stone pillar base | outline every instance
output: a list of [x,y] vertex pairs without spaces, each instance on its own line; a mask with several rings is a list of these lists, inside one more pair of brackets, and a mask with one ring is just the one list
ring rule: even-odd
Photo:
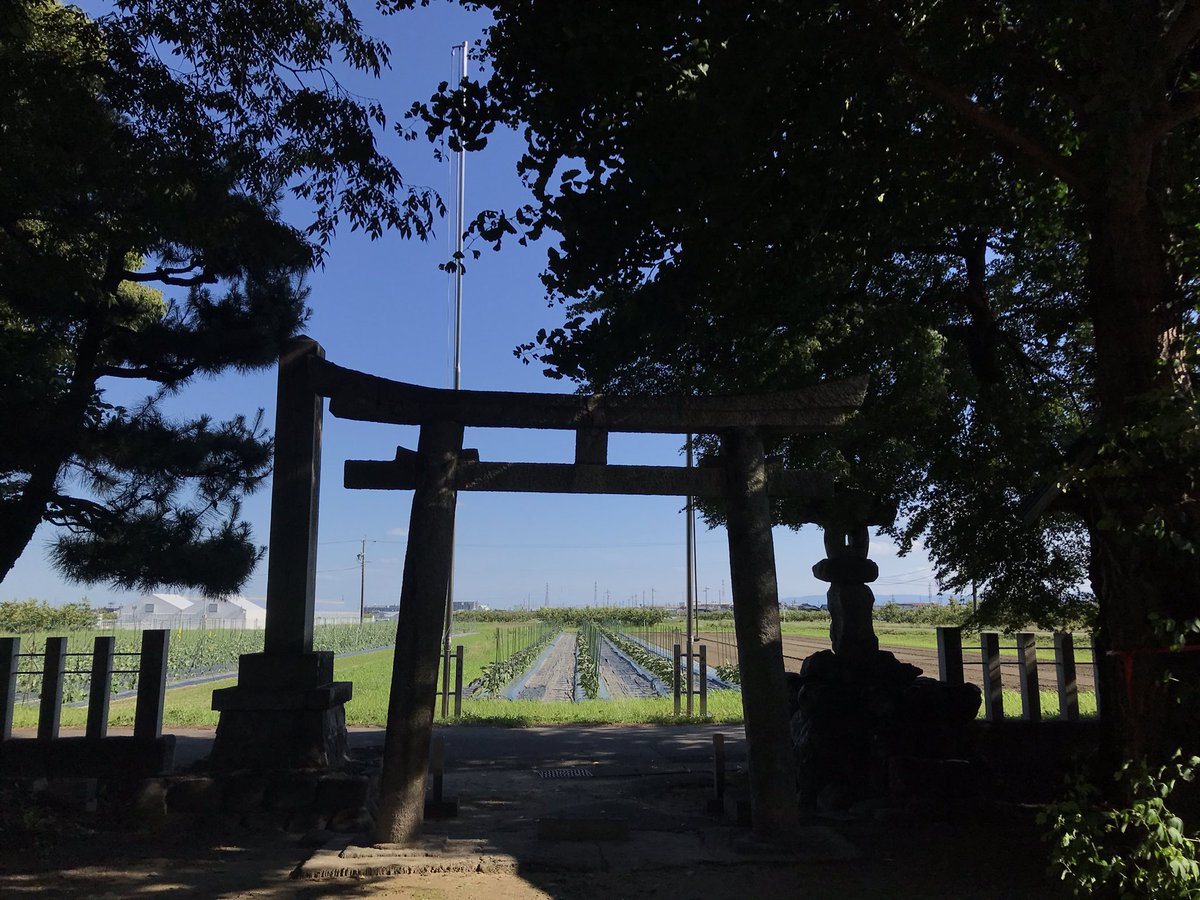
[[298,654],[246,654],[240,658],[238,686],[214,691],[212,706],[221,713],[210,762],[214,769],[337,769],[346,761],[347,743],[344,704],[352,697],[352,683],[332,681],[333,655],[327,651]]

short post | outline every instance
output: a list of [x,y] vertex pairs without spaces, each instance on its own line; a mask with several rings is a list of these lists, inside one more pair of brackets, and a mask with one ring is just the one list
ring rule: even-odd
[[424,816],[429,819],[452,818],[458,815],[458,799],[444,797],[445,751],[444,737],[437,735],[430,740],[430,756],[429,761],[431,780],[431,790],[424,803]]
[[1017,635],[1017,644],[1022,712],[1022,718],[1027,721],[1036,722],[1041,720],[1040,694],[1036,652],[1036,636],[1032,633],[1024,632]]
[[1054,645],[1058,693],[1061,718],[1068,721],[1077,721],[1079,717],[1079,707],[1076,665],[1072,634],[1068,632],[1054,633]]
[[708,683],[707,668],[707,656],[705,644],[699,644],[699,713],[702,718],[707,716],[707,687]]
[[962,628],[955,626],[937,626],[936,632],[939,672],[939,681],[949,684],[961,685],[964,681],[962,642]]
[[432,737],[430,747],[430,769],[432,777],[432,787],[431,798],[434,803],[441,803],[443,798],[444,782],[445,760],[444,738],[439,735]]
[[462,712],[463,684],[464,650],[464,646],[460,644],[456,646],[455,657],[455,684],[454,715],[456,719],[461,718]]
[[495,653],[495,662],[498,663],[502,661],[501,652],[501,636],[499,627],[497,627],[495,631],[495,642],[496,646]]
[[999,635],[994,632],[980,633],[983,683],[983,702],[986,721],[999,721],[1004,718],[1001,672],[1001,664],[999,650]]
[[67,637],[51,637],[46,639],[43,667],[43,676],[40,701],[39,719],[37,736],[39,740],[52,740],[58,738],[61,712],[61,705],[67,648]]
[[148,740],[161,738],[165,696],[168,656],[169,630],[158,629],[143,631],[142,636],[135,712],[134,737]]
[[681,710],[681,680],[680,676],[681,654],[681,648],[679,643],[674,643],[673,648],[673,685],[674,707],[674,716],[679,717]]
[[449,718],[450,688],[450,674],[452,654],[448,646],[447,646],[442,654],[441,691],[441,716],[443,720]]
[[724,734],[716,733],[712,735],[713,747],[713,792],[708,802],[708,812],[713,813],[723,813],[726,781],[726,761],[724,739]]
[[1099,719],[1103,713],[1102,700],[1103,702],[1101,664],[1102,656],[1097,635],[1093,633],[1090,639],[1090,646],[1092,654],[1092,662],[1095,691],[1096,714]]
[[99,636],[95,638],[93,651],[86,731],[86,737],[92,739],[100,739],[105,737],[107,733],[115,641],[114,636]]
[[20,637],[5,637],[0,639],[0,740],[10,740],[12,735],[12,725],[17,687],[17,678],[19,669]]

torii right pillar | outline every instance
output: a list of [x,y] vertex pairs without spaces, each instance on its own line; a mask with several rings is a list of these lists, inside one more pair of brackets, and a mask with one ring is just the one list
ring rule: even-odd
[[787,688],[784,667],[768,481],[762,439],[750,429],[735,429],[722,434],[722,454],[726,470],[726,509],[734,615],[748,752],[753,834],[757,839],[784,842],[795,836],[800,821],[796,785],[796,773],[789,728]]

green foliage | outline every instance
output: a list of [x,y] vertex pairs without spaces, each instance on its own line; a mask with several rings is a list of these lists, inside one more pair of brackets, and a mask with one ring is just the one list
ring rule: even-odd
[[671,661],[648,649],[640,643],[632,639],[618,630],[615,623],[606,623],[597,627],[600,632],[627,656],[668,685],[672,684],[674,675]]
[[599,659],[599,645],[601,638],[601,632],[594,622],[586,621],[579,626],[576,648],[576,670],[579,683],[583,690],[586,699],[593,700],[599,696],[600,688]]
[[477,683],[472,685],[474,689],[473,696],[494,697],[501,693],[512,680],[525,672],[542,651],[562,630],[556,626],[545,625],[536,632],[533,641],[505,658],[486,664]]
[[[978,581],[981,618],[990,623],[1050,627],[1080,620],[1094,603],[1080,585],[1102,568],[1117,618],[1144,624],[1149,606],[1188,603],[1174,585],[1196,583],[1196,366],[1182,347],[1197,334],[1196,291],[1200,255],[1197,106],[1180,104],[1198,82],[1195,24],[1177,3],[1099,4],[1088,0],[970,7],[952,3],[617,2],[485,0],[494,20],[481,51],[494,65],[484,81],[444,91],[413,111],[435,137],[453,130],[468,146],[484,142],[496,123],[524,128],[528,146],[518,165],[534,196],[529,208],[485,212],[475,222],[481,237],[525,241],[556,231],[543,283],[563,314],[514,352],[591,391],[703,393],[780,390],[853,374],[871,376],[863,410],[834,435],[788,438],[769,450],[793,466],[818,468],[900,510],[891,533],[905,546],[925,544],[942,588],[959,592]],[[796,525],[840,510],[804,502],[776,501],[777,521]],[[1151,387],[1181,385],[1179,415],[1163,418]],[[1104,531],[1148,538],[1156,544],[1097,541]],[[719,523],[724,509],[713,501],[704,514]]]
[[497,623],[542,621],[556,623],[561,627],[576,628],[586,621],[612,621],[638,627],[647,627],[664,621],[670,616],[665,609],[653,607],[546,607],[528,610],[483,610],[455,612],[454,617],[456,621],[468,622]]
[[51,608],[47,601],[29,599],[25,601],[14,601],[0,602],[0,635],[19,635],[45,631],[67,632],[93,628],[96,623],[97,613],[93,611],[86,600]]
[[[168,639],[167,684],[236,671],[241,654],[262,652],[264,635],[259,629],[174,630]],[[314,627],[314,649],[342,654],[385,647],[395,643],[395,625],[387,622],[346,625],[319,625]],[[115,653],[136,654],[118,659],[129,664],[115,665],[116,669],[136,669],[136,655],[141,651],[141,631],[122,629],[113,631],[74,630],[66,634],[68,652],[90,656],[96,636],[111,635],[115,637]],[[63,702],[70,703],[86,699],[90,688],[90,664],[84,656],[68,664],[63,686]],[[40,658],[22,659],[17,682],[19,696],[32,699],[40,694],[42,681]],[[46,638],[55,635],[40,632],[22,635],[21,653],[44,654]],[[112,692],[119,693],[134,690],[138,676],[128,673],[113,675]],[[51,630],[61,636],[67,629],[55,625]],[[95,624],[89,614],[87,626]]]
[[1200,847],[1196,838],[1190,835],[1182,820],[1165,805],[1178,781],[1191,781],[1200,758],[1184,759],[1178,751],[1167,764],[1153,770],[1144,762],[1124,765],[1115,775],[1118,790],[1127,795],[1127,803],[1117,806],[1103,805],[1100,791],[1081,777],[1070,778],[1065,798],[1044,808],[1037,820],[1046,830],[1054,871],[1077,897],[1194,900],[1200,896]]
[[[200,11],[161,0],[123,0],[97,19],[54,0],[6,2],[0,56],[0,195],[5,198],[0,233],[0,416],[16,424],[0,447],[0,577],[7,573],[43,521],[62,528],[50,557],[68,579],[146,589],[173,584],[220,596],[238,589],[261,556],[239,507],[268,473],[272,447],[260,417],[251,411],[224,422],[168,419],[158,402],[197,377],[269,366],[307,318],[302,280],[341,220],[376,237],[386,228],[425,237],[441,204],[429,189],[408,189],[375,140],[386,123],[380,107],[346,91],[328,69],[333,62],[376,76],[387,65],[388,47],[363,35],[360,23],[343,4],[294,0],[251,6],[219,0]],[[148,397],[126,409],[106,402],[103,385],[110,378],[150,382]],[[276,202],[284,190],[308,202],[314,221],[298,228],[281,221]]]
[[720,679],[728,684],[740,685],[741,681],[740,666],[731,664],[723,664],[715,667],[717,674]]

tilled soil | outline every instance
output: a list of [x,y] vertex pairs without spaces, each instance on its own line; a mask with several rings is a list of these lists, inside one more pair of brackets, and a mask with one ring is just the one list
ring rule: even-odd
[[599,653],[600,675],[612,697],[623,697],[646,698],[660,696],[649,678],[615,650],[607,639],[601,639]]
[[577,636],[576,632],[564,632],[556,638],[549,652],[540,665],[530,676],[516,698],[522,700],[574,700],[574,688],[575,659]]

